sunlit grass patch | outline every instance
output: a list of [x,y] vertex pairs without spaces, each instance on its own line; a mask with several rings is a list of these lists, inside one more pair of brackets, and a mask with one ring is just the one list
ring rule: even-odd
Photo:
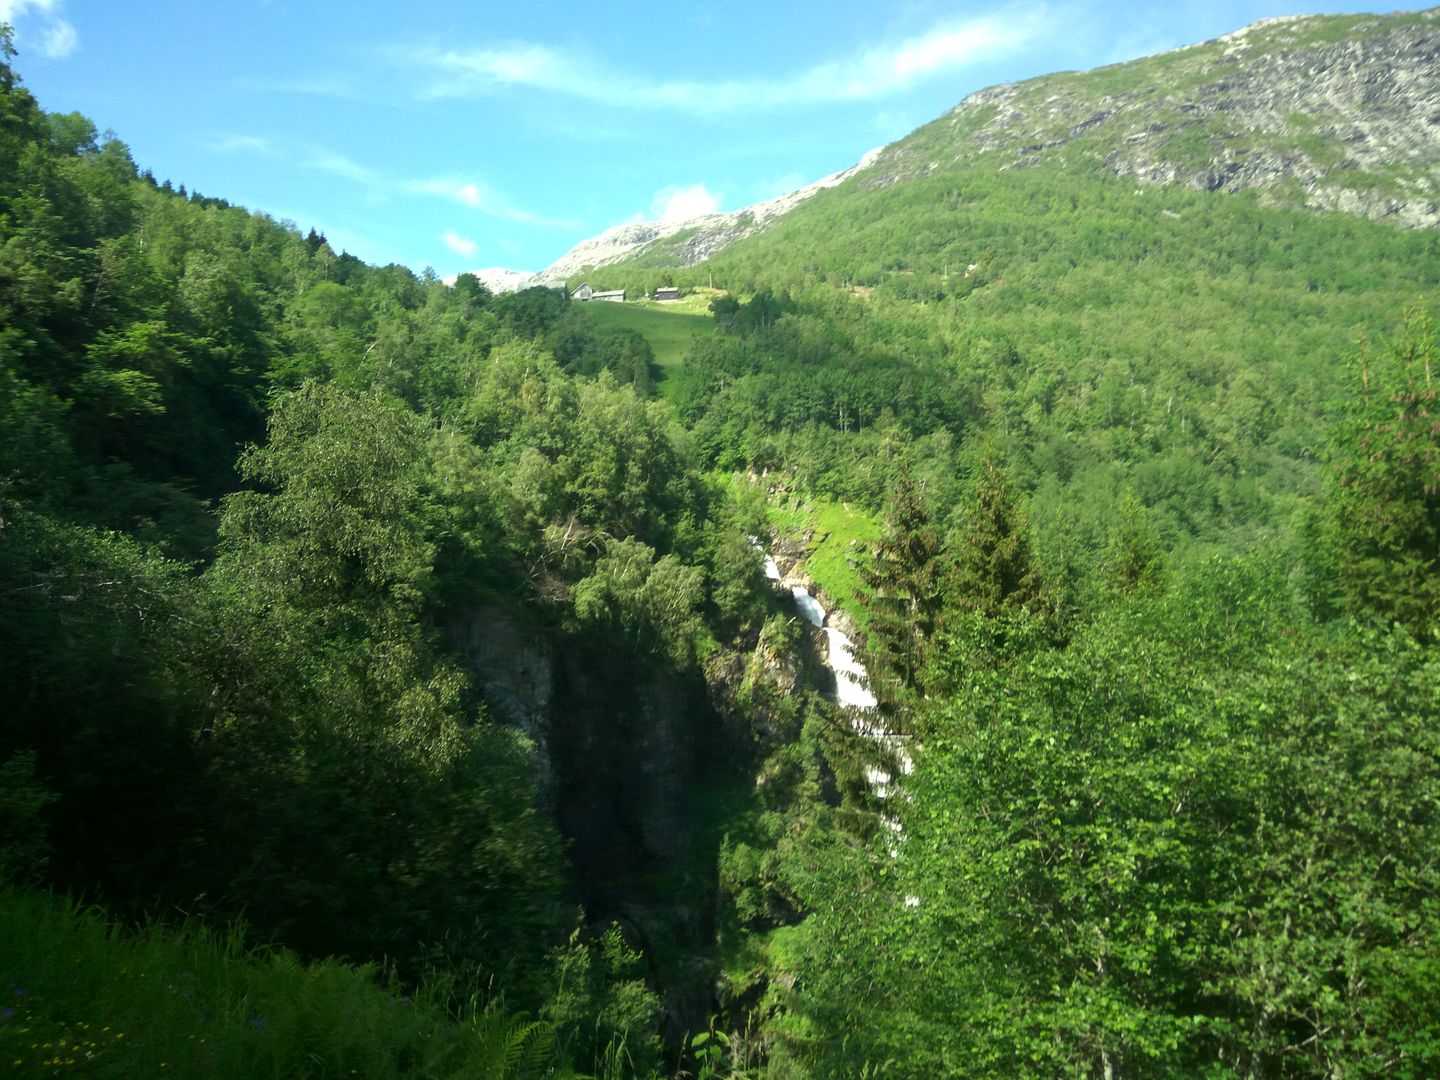
[[864,564],[881,533],[881,524],[878,519],[855,504],[821,498],[795,499],[787,506],[769,508],[770,520],[783,536],[799,538],[808,531],[813,533],[810,552],[806,560],[804,570],[809,579],[825,593],[834,605],[843,610],[861,626],[865,626],[865,611],[859,599],[862,587],[857,567]]
[[663,392],[663,377],[679,367],[695,336],[711,336],[716,330],[712,315],[695,310],[693,304],[661,304],[650,302],[615,303],[591,301],[581,305],[599,328],[618,328],[632,330],[642,335],[651,346],[662,375],[661,387]]

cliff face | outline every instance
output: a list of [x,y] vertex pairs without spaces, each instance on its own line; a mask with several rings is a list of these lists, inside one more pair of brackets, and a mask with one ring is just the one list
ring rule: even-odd
[[868,187],[885,186],[961,165],[992,164],[998,169],[1050,166],[1070,169],[1099,168],[1146,183],[1180,184],[1207,190],[1262,190],[1277,204],[1353,213],[1407,227],[1440,226],[1440,9],[1383,16],[1305,16],[1266,20],[1209,42],[1090,72],[1061,74],[983,90],[965,99],[952,112],[883,151],[858,182]]
[[495,719],[518,726],[534,744],[542,800],[551,807],[572,845],[570,853],[583,887],[605,895],[612,881],[686,857],[693,833],[691,795],[706,778],[702,773],[725,753],[724,738],[709,708],[704,680],[695,673],[677,673],[617,648],[604,648],[529,624],[502,607],[482,606],[452,627],[450,640]]

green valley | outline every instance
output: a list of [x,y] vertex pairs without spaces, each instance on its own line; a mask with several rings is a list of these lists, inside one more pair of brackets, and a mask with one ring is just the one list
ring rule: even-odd
[[[158,180],[81,114],[49,113],[18,77],[9,29],[0,29],[0,823],[0,1057],[18,1076],[586,1077],[688,1080],[1433,1076],[1440,1072],[1440,388],[1438,10],[1282,19],[1136,62],[995,86],[776,210],[630,227],[644,243],[588,242],[584,282],[637,295],[667,279],[687,294],[676,303],[579,301],[557,286],[493,293],[477,278],[365,264],[317,232]],[[416,180],[411,191],[520,221],[479,186]]]

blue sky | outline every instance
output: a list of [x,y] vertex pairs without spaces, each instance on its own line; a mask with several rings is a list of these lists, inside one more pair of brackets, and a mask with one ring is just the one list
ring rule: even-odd
[[984,86],[1065,69],[1089,68],[1216,36],[1267,15],[1355,9],[1307,0],[1213,0],[1203,3],[961,3],[937,1],[735,0],[728,4],[470,2],[295,0],[209,3],[199,0],[0,0],[0,20],[15,25],[19,73],[50,111],[78,110],[127,141],[138,164],[157,176],[325,232],[334,245],[371,262],[433,267],[442,275],[493,265],[540,270],[578,241],[621,221],[739,208],[847,167],[872,147],[895,140]]

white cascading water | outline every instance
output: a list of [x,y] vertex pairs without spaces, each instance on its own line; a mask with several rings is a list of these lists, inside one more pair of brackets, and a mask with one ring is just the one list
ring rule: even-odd
[[[867,674],[863,666],[855,657],[848,636],[836,628],[826,626],[827,612],[805,586],[793,586],[791,591],[798,613],[808,624],[826,632],[830,667],[835,676],[837,704],[850,710],[851,721],[856,731],[882,748],[895,759],[903,776],[912,772],[913,761],[900,738],[869,722],[862,714],[875,708],[879,702],[866,685]],[[885,768],[867,766],[865,774],[870,789],[877,798],[888,799],[894,790],[894,778]],[[903,825],[894,817],[884,813],[880,819],[890,835],[887,850],[892,857],[898,857],[898,846],[904,835]],[[779,582],[782,578],[778,566],[757,536],[750,536],[750,543],[764,555],[766,579]],[[917,908],[921,902],[917,896],[907,895],[904,899],[905,908]]]
[[781,581],[781,574],[778,565],[772,555],[766,551],[759,537],[752,535],[748,538],[751,546],[762,554],[764,561],[764,572],[767,579],[776,582]]
[[791,591],[798,610],[802,618],[811,625],[817,628],[824,628],[827,612],[803,586],[794,586]]
[[[833,627],[823,627],[828,639],[830,665],[836,677],[837,702],[842,706],[860,709],[871,709],[877,705],[877,699],[864,684],[866,673],[864,667],[854,657],[849,639],[844,633]],[[857,721],[857,728],[863,722]]]

